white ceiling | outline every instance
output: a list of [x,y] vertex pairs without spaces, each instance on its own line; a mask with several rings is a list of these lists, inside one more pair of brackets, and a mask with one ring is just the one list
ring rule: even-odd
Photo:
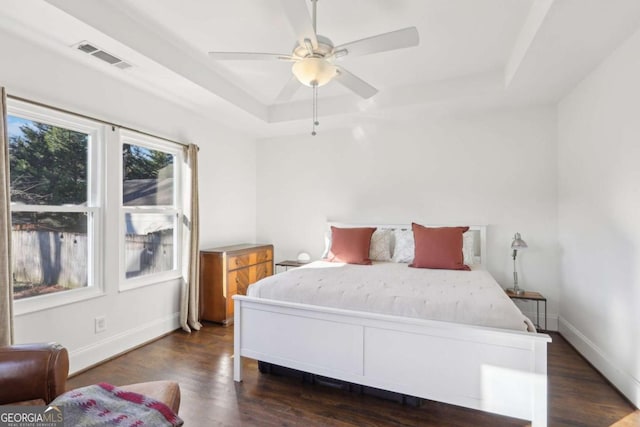
[[[551,103],[558,100],[640,25],[640,0],[318,0],[318,33],[330,38],[336,45],[410,26],[417,26],[421,43],[416,47],[352,58],[343,57],[340,64],[378,89],[379,93],[369,100],[362,100],[334,81],[319,89],[320,129],[352,125],[394,115],[418,117],[428,111]],[[289,103],[274,104],[277,95],[291,76],[289,63],[273,61],[213,61],[207,51],[241,51],[291,53],[296,37],[279,0],[3,0],[0,27],[53,49],[61,55],[90,66],[218,120],[259,138],[310,131],[311,89],[302,86]],[[134,65],[129,70],[119,70],[69,47],[85,39]]]

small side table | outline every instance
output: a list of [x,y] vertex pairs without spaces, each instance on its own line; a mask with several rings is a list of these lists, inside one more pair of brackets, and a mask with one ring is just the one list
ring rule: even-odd
[[[527,300],[536,302],[536,322],[535,326],[538,331],[547,331],[547,299],[541,294],[537,292],[533,292],[527,291],[522,294],[517,295],[512,292],[508,290],[505,290],[506,294],[513,300]],[[540,304],[542,301],[544,304],[544,329],[541,328],[540,319]]]
[[283,260],[285,261],[280,261],[275,263],[276,271],[278,267],[279,267],[283,268],[285,272],[286,271],[290,268],[300,267],[305,265],[309,263],[307,262],[302,262],[295,260]]

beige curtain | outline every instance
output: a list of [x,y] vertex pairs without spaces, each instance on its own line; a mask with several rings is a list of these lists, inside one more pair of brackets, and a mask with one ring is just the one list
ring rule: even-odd
[[188,267],[186,271],[186,281],[183,285],[181,301],[180,320],[181,327],[187,332],[191,332],[191,329],[199,330],[202,326],[199,320],[199,266],[200,262],[199,251],[199,210],[198,187],[198,146],[194,144],[190,144],[187,148],[187,164],[190,174],[191,188],[190,207],[187,213],[187,233]]
[[1,232],[0,245],[0,345],[9,345],[13,343],[13,296],[11,266],[11,223],[10,200],[9,173],[9,158],[7,124],[6,95],[4,87],[0,87],[0,146],[0,228]]

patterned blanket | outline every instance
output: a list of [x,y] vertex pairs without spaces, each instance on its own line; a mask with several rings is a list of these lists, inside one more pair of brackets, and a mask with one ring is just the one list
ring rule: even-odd
[[65,426],[82,427],[92,427],[117,425],[123,427],[137,427],[150,426],[154,427],[173,426],[183,426],[183,421],[169,407],[162,403],[137,393],[128,392],[105,382],[65,392],[49,404],[62,410]]

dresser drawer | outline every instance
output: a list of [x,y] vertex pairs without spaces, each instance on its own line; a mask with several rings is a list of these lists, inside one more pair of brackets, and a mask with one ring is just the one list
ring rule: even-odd
[[235,270],[229,272],[227,277],[229,294],[233,295],[237,294],[246,295],[248,286],[259,280],[272,275],[273,273],[273,264],[269,262],[262,263]]
[[231,270],[237,269],[245,267],[272,260],[273,258],[273,253],[271,249],[265,249],[257,251],[251,253],[233,256],[229,256],[227,260],[228,269]]
[[261,263],[274,260],[273,259],[273,253],[272,249],[266,249],[258,251],[254,254],[256,255],[256,263]]
[[233,295],[238,294],[242,295],[246,295],[246,291],[248,287],[252,282],[250,277],[252,268],[255,269],[255,266],[234,270],[229,272],[227,278],[227,282],[228,292]]
[[258,264],[255,266],[256,272],[255,277],[255,281],[263,279],[263,278],[271,276],[273,273],[273,263],[271,262],[263,262],[265,263]]

